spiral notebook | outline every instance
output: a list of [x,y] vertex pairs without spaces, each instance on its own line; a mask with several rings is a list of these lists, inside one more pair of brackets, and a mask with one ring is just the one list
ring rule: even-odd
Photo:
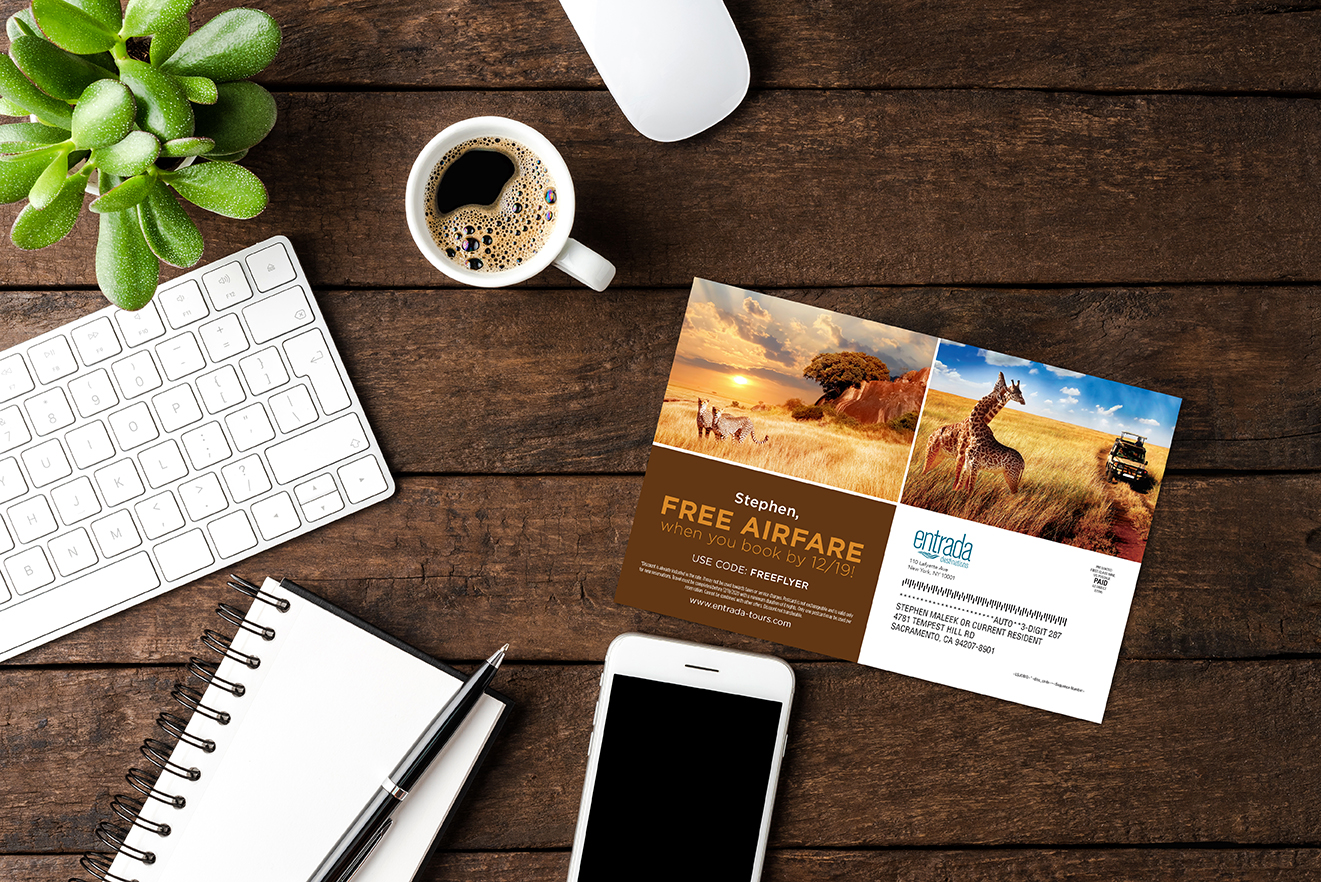
[[[233,637],[208,628],[202,639],[217,659],[194,658],[189,682],[179,684],[171,695],[193,713],[164,712],[157,722],[176,744],[149,737],[140,750],[148,762],[128,774],[137,795],[116,797],[112,806],[119,819],[101,823],[96,834],[117,852],[84,856],[83,867],[99,880],[230,882],[239,879],[305,882],[390,770],[464,679],[462,674],[390,637],[292,583],[267,579],[261,587],[236,579],[231,586],[254,598],[248,611],[223,603],[217,612],[237,628]],[[424,864],[511,708],[507,698],[488,691],[464,726],[403,804],[392,828],[354,878],[356,882],[400,882],[413,878]]]

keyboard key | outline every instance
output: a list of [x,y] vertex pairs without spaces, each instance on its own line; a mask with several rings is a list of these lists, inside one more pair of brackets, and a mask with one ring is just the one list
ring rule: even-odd
[[9,519],[20,543],[27,544],[56,531],[58,525],[45,497],[38,495],[13,505],[8,510]]
[[9,406],[0,411],[0,452],[6,452],[22,445],[31,440],[31,435],[17,406]]
[[90,478],[81,476],[52,490],[51,497],[63,523],[69,526],[101,512],[101,507],[93,490]]
[[49,541],[47,545],[56,568],[61,576],[67,577],[95,565],[98,561],[90,539],[84,529],[79,528]]
[[300,504],[304,504],[332,492],[337,490],[336,486],[329,473],[323,473],[308,481],[296,485],[293,493]]
[[191,387],[187,385],[180,385],[154,396],[151,400],[164,431],[171,432],[202,419],[202,412]]
[[36,432],[40,436],[46,435],[72,424],[75,418],[62,388],[54,387],[26,400],[24,404]]
[[375,458],[368,456],[360,459],[339,468],[338,473],[350,502],[356,504],[379,494],[388,489],[388,483],[383,474],[380,465]]
[[65,435],[65,441],[76,466],[81,470],[109,459],[114,455],[115,451],[104,424],[98,419],[72,430]]
[[29,349],[28,354],[39,382],[46,385],[78,371],[78,363],[66,338],[62,335],[56,335]]
[[349,407],[352,403],[321,331],[315,328],[288,339],[283,345],[289,359],[294,375],[308,377],[324,414],[332,414]]
[[302,509],[305,521],[313,522],[329,516],[343,509],[344,505],[343,499],[337,490],[335,491],[303,504]]
[[134,509],[148,539],[157,539],[184,526],[185,522],[174,496],[169,490],[135,504]]
[[11,550],[16,546],[8,531],[2,521],[0,521],[0,553],[4,553]]
[[214,558],[200,529],[193,529],[177,537],[162,542],[155,546],[155,552],[163,577],[169,581],[176,581],[188,575],[202,571],[214,564]]
[[13,354],[0,359],[0,401],[6,401],[20,395],[33,390],[35,385],[21,355]]
[[130,399],[160,387],[163,383],[149,351],[141,351],[129,357],[114,363],[112,369],[119,386],[125,398]]
[[109,318],[104,315],[74,329],[71,335],[84,364],[92,365],[119,354],[122,348]]
[[179,485],[177,491],[191,520],[200,521],[228,507],[228,503],[217,475],[211,471]]
[[253,395],[259,395],[285,384],[290,379],[275,348],[268,348],[239,360],[239,366]]
[[361,422],[356,414],[351,413],[312,429],[301,435],[273,445],[266,450],[267,459],[277,483],[284,484],[322,469],[331,464],[366,449],[368,444]]
[[295,286],[242,309],[254,343],[265,343],[301,326],[313,322],[313,316],[306,295],[300,286]]
[[238,510],[214,520],[207,526],[218,555],[223,558],[231,557],[254,547],[259,543],[246,512],[242,510]]
[[218,423],[212,422],[184,434],[182,439],[190,461],[194,469],[199,470],[231,457],[231,450]]
[[131,460],[123,459],[94,472],[94,477],[105,501],[108,506],[116,506],[143,494],[145,489]]
[[171,288],[158,292],[155,299],[160,304],[171,327],[177,330],[210,315],[203,298],[200,287],[196,281],[189,279]]
[[28,486],[20,470],[17,461],[11,457],[0,461],[0,503],[7,502],[23,495],[28,491]]
[[118,310],[114,312],[124,338],[130,347],[140,345],[164,335],[166,330],[154,303],[150,302],[145,306],[137,311]]
[[197,387],[208,413],[215,414],[246,399],[236,372],[232,365],[225,365],[219,369],[200,376],[197,381]]
[[281,492],[254,503],[250,509],[264,540],[269,541],[286,534],[298,528],[300,523],[292,502],[287,493]]
[[155,349],[166,377],[172,381],[178,380],[206,366],[206,361],[195,337],[190,331],[156,345]]
[[210,297],[213,307],[218,311],[228,306],[250,299],[253,294],[238,261],[227,263],[202,274],[202,281],[207,293]]
[[152,489],[158,489],[187,475],[188,470],[178,446],[174,439],[166,439],[165,441],[144,450],[139,456],[142,472]]
[[21,453],[21,458],[34,487],[43,487],[71,474],[72,470],[58,439],[50,440],[25,450]]
[[277,242],[246,257],[246,262],[260,291],[269,291],[280,285],[295,279],[296,275],[290,258],[283,245]]
[[235,447],[240,451],[249,450],[274,438],[275,432],[263,406],[258,402],[231,413],[225,420]]
[[200,329],[201,337],[211,361],[217,362],[250,349],[243,331],[238,316],[233,313],[229,313],[216,320],[203,325]]
[[92,522],[91,527],[94,537],[103,557],[110,558],[140,545],[142,540],[129,512],[125,510],[120,510],[106,517]]
[[272,412],[281,432],[286,434],[314,422],[319,417],[306,386],[300,384],[285,392],[272,396],[269,400]]
[[271,489],[271,484],[263,467],[259,456],[253,455],[222,467],[221,473],[234,501],[240,503],[256,497]]
[[108,416],[110,426],[120,450],[128,451],[156,439],[159,435],[147,404],[143,402],[139,402]]
[[115,392],[109,376],[104,369],[99,369],[70,381],[69,389],[80,415],[85,418],[102,412],[118,404],[119,400]]
[[23,551],[5,560],[4,568],[9,578],[10,584],[14,585],[19,594],[29,593],[55,581],[55,576],[41,548],[34,547]]

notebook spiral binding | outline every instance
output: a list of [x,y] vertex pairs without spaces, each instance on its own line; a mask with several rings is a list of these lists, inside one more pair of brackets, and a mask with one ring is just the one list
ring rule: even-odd
[[[119,794],[113,797],[110,807],[121,823],[104,819],[95,827],[94,836],[114,851],[85,853],[79,860],[80,867],[102,882],[138,882],[110,871],[115,858],[120,853],[149,866],[157,860],[154,852],[126,845],[131,827],[138,827],[163,838],[171,834],[171,825],[141,817],[150,799],[180,810],[187,806],[185,795],[169,792],[171,777],[191,782],[202,778],[200,769],[184,766],[170,759],[175,745],[149,736],[141,745],[140,752],[153,768],[146,770],[134,767],[126,775],[126,780],[138,795]],[[230,714],[203,704],[205,687],[213,685],[241,699],[246,693],[245,684],[218,676],[220,662],[194,656],[187,666],[191,678],[202,682],[203,690],[184,682],[176,683],[170,697],[194,714],[203,714],[223,726],[230,722]],[[187,719],[165,710],[157,717],[156,724],[178,743],[185,743],[206,753],[216,751],[216,742],[187,731]],[[232,649],[233,637],[208,628],[200,639],[207,648],[250,669],[260,667],[261,657]],[[225,621],[269,641],[276,638],[275,629],[256,625],[248,621],[245,613],[228,603],[220,603],[215,612]],[[286,613],[290,606],[288,600],[272,595],[246,579],[231,575],[228,587]],[[79,878],[71,878],[68,882],[88,882]]]

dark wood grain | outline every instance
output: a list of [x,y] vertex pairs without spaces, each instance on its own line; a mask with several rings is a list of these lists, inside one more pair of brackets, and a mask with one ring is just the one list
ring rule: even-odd
[[[1032,88],[1089,91],[1317,92],[1321,87],[1321,39],[1310,4],[1227,0],[1198,4],[1128,0],[1066,4],[1035,0],[1001,7],[972,2],[783,3],[772,0],[729,0],[728,7],[749,54],[753,88]],[[379,88],[399,86],[439,88],[602,88],[602,83],[562,8],[554,1],[509,5],[446,0],[410,8],[379,0],[362,0],[309,7],[297,0],[269,0],[258,4],[284,24],[285,40],[279,57],[261,78],[281,87],[334,85]],[[193,12],[198,24],[228,5],[222,0],[205,0]]]
[[[1208,882],[1284,882],[1321,876],[1321,852],[1313,848],[1121,849],[1076,849],[1048,847],[1039,849],[1017,848],[930,850],[898,849],[858,850],[815,850],[772,848],[768,853],[763,879],[767,882],[831,882],[835,880],[900,879],[909,882],[946,882],[950,880],[1066,880],[1108,882],[1118,879],[1139,880],[1185,878]],[[420,872],[416,882],[560,882],[567,875],[569,856],[565,850],[529,852],[442,852]],[[80,873],[76,858],[69,856],[0,856],[0,876],[11,882],[49,882]]]
[[[845,663],[800,663],[794,715],[772,834],[776,846],[998,846],[1037,841],[1056,845],[1129,846],[1161,843],[1310,846],[1321,818],[1321,804],[1311,797],[1321,786],[1321,766],[1300,764],[1281,775],[1280,758],[1285,752],[1321,750],[1315,722],[1321,707],[1321,662],[1121,662],[1102,726]],[[21,809],[0,815],[0,848],[7,852],[44,852],[91,846],[91,827],[104,811],[159,711],[169,705],[170,678],[183,668],[129,668],[88,671],[10,671],[0,685],[5,722],[0,802]],[[600,666],[507,665],[498,684],[519,708],[447,837],[450,848],[487,850],[566,848],[575,822]],[[61,767],[79,768],[78,777],[60,775]],[[729,746],[712,743],[713,759]]]
[[[1110,284],[1321,280],[1321,255],[1313,246],[1321,221],[1321,167],[1308,159],[1321,153],[1321,104],[1311,101],[1166,95],[1096,96],[1017,91],[820,92],[756,92],[720,127],[674,145],[647,141],[616,117],[609,95],[597,92],[279,93],[280,122],[245,163],[268,183],[272,206],[251,222],[203,218],[211,259],[272,234],[285,233],[299,243],[315,286],[431,287],[442,279],[411,243],[401,205],[412,159],[436,131],[461,118],[488,113],[522,119],[562,145],[579,197],[574,236],[618,265],[618,286],[687,286],[695,274],[753,287],[925,284]],[[95,223],[85,215],[69,239],[37,254],[0,248],[0,277],[13,287],[91,285]],[[554,269],[535,279],[535,286],[564,286],[566,277]],[[5,226],[16,210],[0,211]]]
[[[599,661],[613,636],[634,629],[804,658],[818,656],[619,605],[613,600],[641,482],[637,477],[493,478],[405,478],[395,498],[258,555],[236,568],[254,578],[266,573],[294,578],[338,605],[439,658],[478,660],[504,640],[512,643],[511,658],[542,661]],[[1321,476],[1305,475],[1173,477],[1165,483],[1121,652],[1129,658],[1250,658],[1321,652],[1321,585],[1314,576],[1321,557]],[[219,601],[235,599],[217,574],[13,659],[9,664],[180,662],[202,651],[197,639],[203,628],[218,626],[211,612]]]
[[[644,467],[682,322],[688,290],[624,289],[602,293],[570,290],[318,291],[318,298],[392,467],[398,473],[640,473]],[[1183,399],[1170,464],[1171,469],[1299,470],[1321,468],[1321,364],[1313,342],[1321,331],[1321,289],[1313,287],[1159,287],[1037,290],[877,288],[776,291],[783,296],[854,315],[1159,391]],[[84,316],[103,302],[95,292],[19,292],[0,292],[0,348]],[[310,264],[320,259],[318,250],[296,242]]]

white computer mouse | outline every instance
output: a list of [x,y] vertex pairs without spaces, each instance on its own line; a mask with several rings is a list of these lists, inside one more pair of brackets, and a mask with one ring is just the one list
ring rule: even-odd
[[560,0],[597,70],[629,122],[644,136],[662,142],[681,140],[709,128],[734,110],[746,94],[751,77],[747,54],[723,0]]

